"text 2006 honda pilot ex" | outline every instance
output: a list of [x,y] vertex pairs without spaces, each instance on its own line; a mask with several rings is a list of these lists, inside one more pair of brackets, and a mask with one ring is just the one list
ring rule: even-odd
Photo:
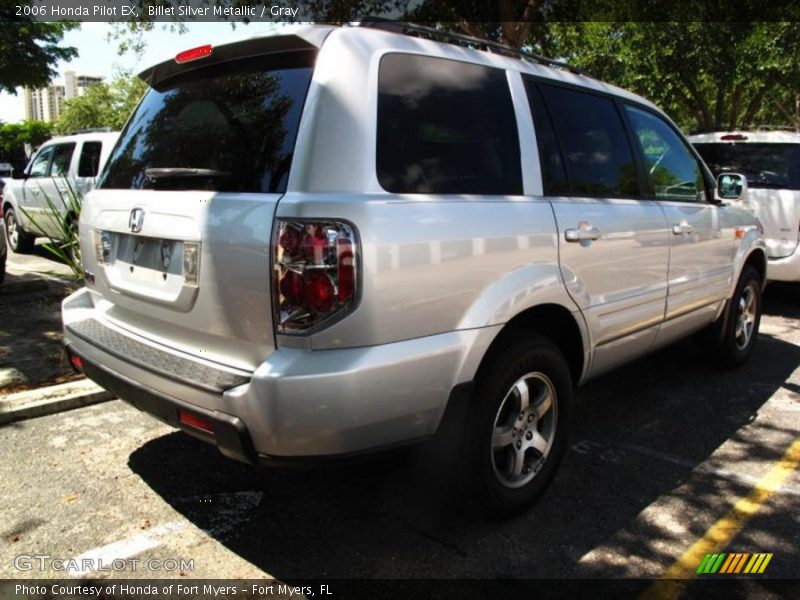
[[[372,23],[368,26],[304,28],[293,33],[189,50],[142,73],[151,88],[123,130],[96,191],[87,198],[79,225],[88,285],[64,301],[63,314],[70,359],[91,378],[139,408],[217,446],[227,456],[254,463],[351,455],[430,438],[445,427],[459,440],[460,479],[475,502],[497,516],[522,509],[547,485],[566,447],[576,384],[699,330],[724,363],[737,364],[748,358],[758,331],[766,257],[755,217],[715,199],[715,183],[694,150],[664,114],[646,100],[548,61],[454,36],[435,42],[433,33],[410,26]],[[737,198],[744,182],[737,173],[720,176],[719,196]]]

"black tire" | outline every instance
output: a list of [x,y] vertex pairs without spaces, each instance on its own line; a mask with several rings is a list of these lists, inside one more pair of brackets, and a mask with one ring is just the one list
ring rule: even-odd
[[5,219],[6,237],[9,248],[16,253],[23,254],[27,254],[33,252],[35,241],[35,237],[22,230],[13,208],[10,207],[5,210]]
[[[762,280],[757,270],[753,267],[748,265],[743,270],[730,303],[718,352],[718,359],[722,366],[729,368],[736,367],[745,362],[752,351],[757,339],[762,307]],[[747,329],[742,329],[743,324]]]
[[[559,349],[546,338],[533,334],[521,339],[515,339],[493,357],[478,378],[462,444],[460,456],[467,495],[473,505],[489,518],[507,518],[528,508],[545,489],[552,478],[564,454],[572,425],[573,407],[573,385],[567,362]],[[527,412],[520,412],[520,383],[528,391],[529,407]],[[543,394],[551,394],[551,408],[542,408],[547,404]],[[509,439],[513,440],[510,445],[495,448],[495,443],[504,444]],[[536,446],[545,448],[543,453]]]
[[6,256],[4,253],[0,258],[0,284],[2,284],[5,278],[6,268]]

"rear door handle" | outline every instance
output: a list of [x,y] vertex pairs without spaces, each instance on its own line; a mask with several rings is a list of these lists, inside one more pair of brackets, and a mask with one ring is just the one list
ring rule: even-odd
[[571,242],[594,241],[600,238],[601,234],[600,230],[595,227],[592,227],[588,229],[584,228],[573,228],[565,230],[564,234],[566,242]]
[[689,234],[693,233],[693,227],[684,221],[679,224],[674,224],[672,227],[672,231],[674,235],[678,235]]

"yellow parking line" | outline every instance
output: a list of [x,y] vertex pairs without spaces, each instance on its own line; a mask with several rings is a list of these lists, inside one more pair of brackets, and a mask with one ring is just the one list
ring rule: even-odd
[[727,546],[765,501],[767,501],[800,464],[800,438],[797,438],[789,447],[783,456],[753,488],[748,495],[741,499],[676,561],[640,596],[640,600],[666,600],[677,598],[690,580],[695,577],[698,566],[707,553],[715,553]]

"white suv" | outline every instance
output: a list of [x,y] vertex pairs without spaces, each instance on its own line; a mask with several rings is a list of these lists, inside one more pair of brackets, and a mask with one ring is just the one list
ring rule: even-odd
[[736,131],[694,135],[689,138],[711,169],[718,174],[725,171],[745,174],[747,181],[747,189],[738,205],[753,211],[763,225],[765,242],[768,254],[768,279],[776,281],[800,282],[800,133],[777,131]]
[[23,253],[31,251],[36,237],[43,235],[58,240],[62,235],[57,219],[53,218],[50,202],[68,222],[73,221],[77,226],[77,215],[71,214],[74,210],[67,199],[71,189],[80,199],[94,187],[98,175],[102,169],[120,133],[103,130],[77,133],[51,139],[40,147],[23,172],[6,181],[2,202],[2,206],[8,243],[13,252]]

